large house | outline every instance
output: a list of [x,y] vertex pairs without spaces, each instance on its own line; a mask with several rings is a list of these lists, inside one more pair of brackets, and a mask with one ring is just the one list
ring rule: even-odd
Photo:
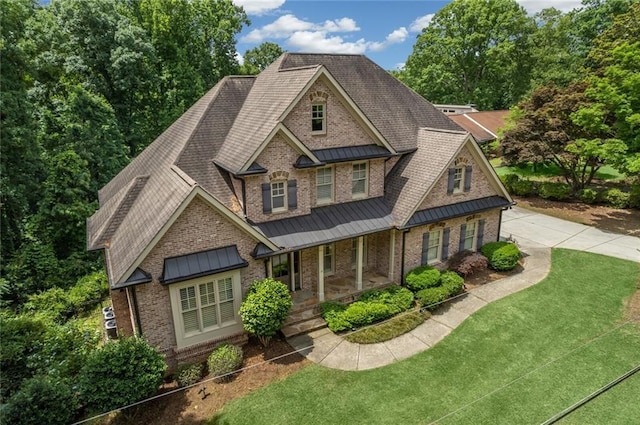
[[88,250],[103,250],[118,327],[121,334],[142,334],[165,354],[170,365],[199,356],[221,341],[246,339],[238,312],[243,295],[253,281],[270,276],[287,283],[299,303],[313,304],[375,286],[401,283],[406,272],[422,264],[443,264],[456,252],[475,249],[499,237],[502,210],[513,202],[471,136],[435,107],[364,56],[285,53],[258,76],[225,77],[185,113],[99,192],[100,209],[88,220]]

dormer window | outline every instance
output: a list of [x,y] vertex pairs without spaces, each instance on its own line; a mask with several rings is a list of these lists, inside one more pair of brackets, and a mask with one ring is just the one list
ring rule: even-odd
[[287,211],[286,192],[286,181],[279,181],[277,182],[271,182],[271,211],[274,212]]
[[312,110],[312,114],[311,125],[313,133],[326,133],[325,111],[326,105],[324,104],[312,104],[311,106]]

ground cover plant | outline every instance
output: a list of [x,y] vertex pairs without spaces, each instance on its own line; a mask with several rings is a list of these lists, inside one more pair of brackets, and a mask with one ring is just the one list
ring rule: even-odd
[[[493,424],[540,423],[638,364],[640,349],[640,329],[637,324],[623,322],[624,302],[636,290],[640,272],[637,263],[586,253],[567,250],[554,250],[552,254],[552,270],[546,279],[530,288],[488,305],[470,317],[442,341],[430,349],[408,359],[379,369],[360,372],[344,372],[312,365],[282,381],[259,390],[244,398],[228,404],[210,423],[225,424],[331,424],[344,423],[345,417],[353,424],[439,423],[444,424]],[[640,415],[639,403],[617,403],[617,410],[604,423],[629,423]],[[621,385],[622,400],[633,400]],[[629,392],[638,386],[630,381]]]

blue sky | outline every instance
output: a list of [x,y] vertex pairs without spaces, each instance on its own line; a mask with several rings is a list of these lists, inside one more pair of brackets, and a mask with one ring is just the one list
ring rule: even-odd
[[[422,0],[404,1],[382,0],[351,0],[329,1],[305,0],[233,0],[235,4],[243,6],[252,23],[238,37],[237,51],[241,54],[265,41],[275,42],[287,51],[298,52],[345,53],[364,54],[387,70],[396,69],[404,63],[411,52],[417,36],[428,23],[432,15],[449,2],[449,0]],[[517,0],[531,14],[547,7],[556,7],[564,12],[580,6],[580,0]]]

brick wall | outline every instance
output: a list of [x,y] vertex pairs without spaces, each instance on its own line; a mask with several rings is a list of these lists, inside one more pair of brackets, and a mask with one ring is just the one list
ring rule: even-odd
[[[305,94],[287,116],[284,121],[285,126],[294,133],[300,141],[312,150],[337,147],[373,144],[372,136],[363,128],[362,124],[343,104],[339,95],[321,78],[313,84],[309,91]],[[315,92],[323,93],[328,95],[326,103],[326,134],[311,134],[311,111],[312,97]]]
[[[457,158],[462,158],[466,160],[468,165],[472,165],[471,187],[469,192],[464,192],[453,194],[447,194],[448,176],[448,172],[446,169],[443,175],[433,187],[428,196],[419,207],[418,210],[461,202],[496,195],[497,193],[491,185],[489,179],[483,172],[482,167],[474,158],[474,157],[465,146]],[[453,162],[450,167],[454,166]]]
[[473,221],[485,219],[483,242],[485,243],[498,240],[498,230],[500,214],[500,210],[494,210],[471,216],[458,218],[441,222],[442,225],[432,224],[413,228],[406,234],[405,245],[405,267],[404,271],[405,275],[412,269],[419,266],[421,262],[422,242],[423,233],[436,229],[446,227],[450,227],[449,244],[449,258],[459,251],[460,229],[461,224],[468,222],[470,217]]
[[254,280],[265,278],[265,269],[263,260],[253,260],[250,253],[258,242],[197,196],[156,245],[139,267],[152,274],[153,282],[136,287],[141,326],[144,334],[152,345],[156,346],[167,355],[168,364],[174,362],[176,341],[168,286],[160,285],[159,278],[163,273],[164,259],[168,257],[187,254],[230,245],[237,245],[241,257],[249,262],[250,266],[240,269],[243,295]]

